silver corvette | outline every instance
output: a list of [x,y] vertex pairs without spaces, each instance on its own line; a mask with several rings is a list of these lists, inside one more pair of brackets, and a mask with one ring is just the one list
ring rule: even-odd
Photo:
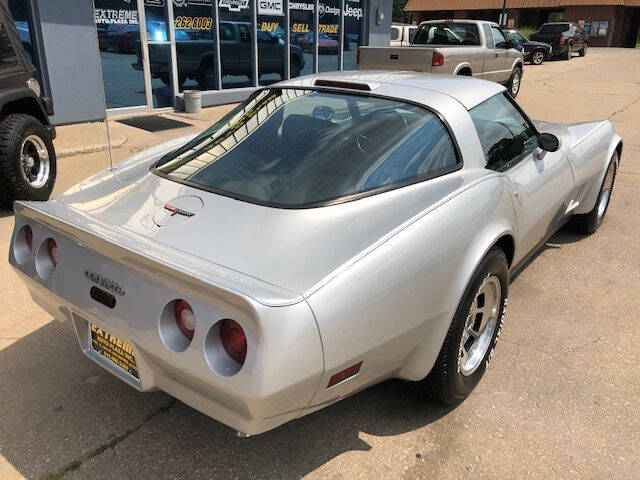
[[392,377],[411,381],[433,399],[450,405],[467,397],[486,371],[502,325],[510,275],[556,230],[569,221],[582,232],[592,233],[603,223],[623,145],[610,121],[560,125],[531,121],[499,84],[470,78],[398,72],[343,72],[303,77],[262,89],[202,134],[159,145],[95,176],[48,202],[17,202],[9,260],[26,283],[34,300],[54,317],[72,323],[85,355],[137,390],[162,390],[244,434],[257,434],[324,407],[370,385]]

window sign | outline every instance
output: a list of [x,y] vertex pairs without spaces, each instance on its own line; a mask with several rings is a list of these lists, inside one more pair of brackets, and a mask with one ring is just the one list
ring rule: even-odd
[[239,12],[244,9],[249,9],[249,0],[219,0],[219,7],[228,9],[231,12]]
[[324,0],[319,3],[318,10],[319,21],[318,28],[318,68],[319,72],[334,71],[339,70],[339,62],[340,34],[339,30],[340,24],[340,0]]
[[290,1],[289,5],[290,9],[290,74],[292,78],[301,75],[313,74],[314,31],[314,22],[313,17],[314,5],[313,0],[306,0],[302,1]]
[[258,15],[273,15],[282,16],[284,15],[283,4],[283,0],[258,0]]

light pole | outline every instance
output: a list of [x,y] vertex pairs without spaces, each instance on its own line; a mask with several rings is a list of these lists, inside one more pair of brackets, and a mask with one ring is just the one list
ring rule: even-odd
[[502,27],[506,27],[507,23],[506,5],[507,1],[508,0],[503,0],[503,4],[501,16],[501,21],[500,23]]

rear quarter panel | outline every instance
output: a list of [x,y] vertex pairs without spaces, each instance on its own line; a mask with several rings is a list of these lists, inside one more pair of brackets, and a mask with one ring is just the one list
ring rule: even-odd
[[[455,193],[434,209],[411,221],[402,230],[308,298],[321,334],[325,359],[325,372],[311,409],[330,403],[354,391],[389,377],[417,380],[424,378],[433,366],[452,318],[470,278],[478,263],[500,236],[513,233],[514,213],[509,193],[500,176],[488,174],[461,191]],[[361,372],[355,377],[327,390],[327,384],[332,375],[362,360]]]
[[410,46],[404,47],[360,47],[360,60],[358,66],[358,70],[396,70],[426,72],[432,72],[432,58],[435,48]]

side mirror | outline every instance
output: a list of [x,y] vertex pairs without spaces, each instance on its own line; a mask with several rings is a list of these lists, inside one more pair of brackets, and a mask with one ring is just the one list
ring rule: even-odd
[[555,135],[548,133],[540,133],[537,138],[537,143],[540,148],[545,151],[550,152],[554,152],[558,150],[560,146],[560,140]]

